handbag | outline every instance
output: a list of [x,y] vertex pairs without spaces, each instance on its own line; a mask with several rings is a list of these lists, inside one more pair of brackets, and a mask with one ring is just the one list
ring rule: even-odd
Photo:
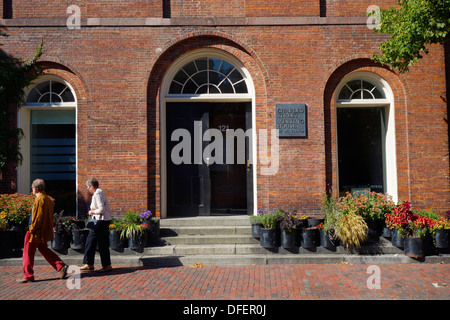
[[86,226],[86,228],[94,230],[99,220],[98,220],[93,216],[89,216],[88,219]]

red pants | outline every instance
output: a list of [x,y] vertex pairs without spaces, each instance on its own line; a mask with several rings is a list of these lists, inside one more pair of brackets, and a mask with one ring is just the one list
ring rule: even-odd
[[38,249],[40,253],[57,272],[66,264],[59,258],[59,256],[53,252],[49,247],[48,249],[47,243],[38,242],[36,243],[30,243],[30,234],[28,231],[25,236],[23,254],[23,267],[24,279],[30,280],[34,280],[34,273],[33,269],[34,265],[34,261],[36,249]]

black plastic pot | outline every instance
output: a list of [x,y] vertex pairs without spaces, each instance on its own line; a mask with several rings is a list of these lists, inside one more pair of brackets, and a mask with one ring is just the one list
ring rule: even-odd
[[320,246],[325,247],[323,248],[333,249],[338,245],[338,241],[332,240],[328,232],[321,229],[319,230],[320,242]]
[[265,248],[275,248],[280,246],[280,230],[278,229],[269,229],[261,228],[261,232],[260,241],[261,246]]
[[135,235],[128,238],[128,248],[132,249],[133,250],[141,250],[145,247],[147,239],[146,232],[141,232],[143,233],[135,234]]
[[392,229],[391,232],[392,236],[391,239],[392,245],[399,248],[403,248],[405,245],[405,238],[400,237],[398,233],[398,229]]
[[250,225],[252,226],[252,236],[255,238],[260,238],[261,234],[261,229],[263,226],[264,225],[257,223],[259,224],[254,224]]
[[124,248],[127,247],[128,243],[128,239],[121,239],[120,235],[121,233],[120,231],[114,230],[110,230],[109,237],[109,244],[111,249],[117,251],[123,251]]
[[447,249],[449,246],[449,230],[443,229],[437,229],[435,235],[435,244],[436,248],[441,249]]
[[285,248],[292,248],[299,247],[300,245],[300,239],[299,232],[296,228],[290,232],[283,230],[281,232],[281,246]]
[[65,232],[54,232],[54,238],[51,243],[51,248],[56,251],[63,251],[69,248],[71,239],[70,234],[69,234]]
[[302,230],[301,237],[301,247],[308,248],[312,248],[316,247],[320,245],[319,230],[316,228],[307,228]]
[[310,218],[308,218],[307,221],[307,226],[308,228],[312,228],[317,227],[320,223],[324,222],[324,219]]
[[89,229],[84,229],[80,230],[72,230],[72,239],[70,247],[75,250],[83,250],[85,247],[86,240],[89,233]]
[[416,258],[421,258],[425,256],[424,252],[423,239],[419,238],[405,238],[405,248],[404,246],[405,255],[409,257]]

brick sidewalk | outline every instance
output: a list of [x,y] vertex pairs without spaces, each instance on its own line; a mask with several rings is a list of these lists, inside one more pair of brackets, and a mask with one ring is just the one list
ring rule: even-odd
[[[368,272],[368,265],[356,264],[316,264],[312,265],[278,265],[222,267],[211,266],[162,268],[154,269],[139,267],[116,266],[109,275],[95,272],[81,273],[80,288],[69,289],[67,285],[77,282],[57,279],[57,275],[49,265],[35,266],[36,283],[16,284],[15,279],[21,277],[21,267],[0,267],[0,300],[43,300],[132,299],[223,300],[255,300],[344,299],[356,300],[365,299],[409,299],[446,300],[450,299],[450,266],[445,264],[421,264],[379,265],[379,289],[369,289],[367,284],[377,284],[371,280],[377,273]],[[432,283],[439,284],[436,288]]]

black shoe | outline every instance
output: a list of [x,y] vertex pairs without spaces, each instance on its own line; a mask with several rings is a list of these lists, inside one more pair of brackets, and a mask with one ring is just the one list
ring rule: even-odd
[[66,265],[65,265],[58,271],[60,275],[60,279],[64,279],[67,275],[68,266]]

